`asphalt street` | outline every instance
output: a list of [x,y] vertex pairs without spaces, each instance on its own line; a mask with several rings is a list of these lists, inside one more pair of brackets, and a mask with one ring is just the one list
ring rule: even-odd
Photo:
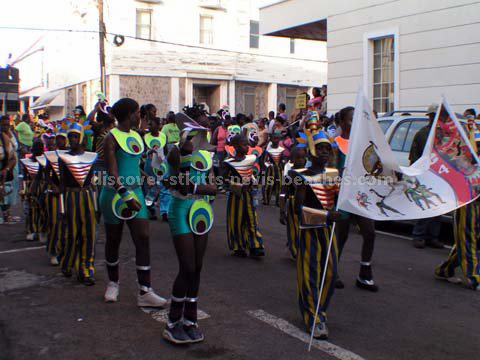
[[[97,284],[87,288],[72,279],[65,279],[56,268],[49,265],[45,251],[38,242],[26,242],[23,225],[0,225],[0,360],[23,359],[229,359],[376,359],[380,360],[429,359],[480,359],[480,293],[433,279],[433,268],[448,255],[448,250],[415,249],[409,240],[378,234],[374,259],[374,274],[381,291],[370,294],[354,286],[358,270],[361,239],[353,228],[340,265],[340,274],[347,287],[335,292],[328,314],[330,336],[328,343],[317,341],[309,354],[296,299],[296,264],[285,253],[286,229],[278,222],[278,209],[272,206],[259,208],[259,218],[266,245],[266,257],[259,260],[248,258],[242,259],[231,256],[227,248],[225,217],[225,195],[219,195],[215,204],[215,224],[211,233],[204,265],[199,301],[202,319],[200,325],[205,334],[205,343],[176,348],[162,339],[164,313],[136,307],[137,284],[134,263],[134,246],[126,231],[121,248],[120,295],[118,303],[106,304],[102,300],[107,278],[104,263],[104,232],[100,229],[96,256]],[[150,222],[153,288],[162,296],[168,297],[177,269],[177,263],[167,223]]]

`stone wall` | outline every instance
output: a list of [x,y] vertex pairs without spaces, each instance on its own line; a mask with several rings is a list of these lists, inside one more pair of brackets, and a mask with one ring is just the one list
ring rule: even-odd
[[135,99],[140,105],[150,103],[154,104],[157,109],[157,115],[163,118],[170,109],[171,83],[171,79],[167,77],[137,76],[130,76],[120,75],[120,97],[129,97]]

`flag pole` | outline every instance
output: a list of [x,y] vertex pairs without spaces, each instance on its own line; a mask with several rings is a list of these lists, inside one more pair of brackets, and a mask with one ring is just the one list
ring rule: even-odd
[[[335,231],[336,222],[334,222],[332,226],[332,228],[325,263],[323,269],[323,274],[320,288],[319,293],[313,325],[311,331],[308,351],[310,353],[313,340],[313,336],[315,328],[316,321],[318,316],[319,309],[324,287],[326,276],[332,244],[333,242],[333,238]],[[338,204],[337,202],[337,206],[335,211],[338,211]]]

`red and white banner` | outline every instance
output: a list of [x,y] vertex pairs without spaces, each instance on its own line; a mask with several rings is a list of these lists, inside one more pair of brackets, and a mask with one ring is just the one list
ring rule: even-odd
[[339,209],[376,220],[403,220],[433,217],[447,213],[465,205],[474,200],[480,195],[480,162],[469,141],[466,132],[445,99],[442,100],[431,128],[422,157],[409,167],[400,166],[383,133],[361,89],[357,96],[348,152],[338,202]]

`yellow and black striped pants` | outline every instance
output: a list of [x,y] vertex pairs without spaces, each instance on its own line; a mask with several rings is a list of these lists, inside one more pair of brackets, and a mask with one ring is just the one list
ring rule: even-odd
[[298,216],[295,212],[294,196],[290,196],[287,200],[286,206],[287,210],[287,217],[286,221],[287,225],[287,247],[291,253],[294,258],[296,258],[298,249],[299,220]]
[[461,266],[464,275],[469,281],[472,287],[477,287],[480,283],[480,266],[478,254],[479,249],[480,225],[480,201],[477,200],[455,211],[454,218],[454,235],[455,243],[451,251],[447,260],[436,268],[435,274],[445,277],[450,277],[454,275],[456,267]]
[[61,254],[64,244],[64,238],[66,230],[62,219],[60,215],[60,197],[50,192],[47,195],[48,228],[47,231],[47,251],[50,256],[55,256]]
[[96,232],[96,221],[94,199],[94,192],[90,189],[83,189],[79,191],[67,190],[65,196],[65,221],[66,227],[65,246],[61,263],[62,271],[70,273],[78,256],[78,269],[79,275],[85,278],[94,276],[94,263]]
[[275,205],[278,206],[280,193],[282,184],[282,168],[278,165],[274,164],[270,164],[265,171],[265,176],[263,180],[264,184],[263,189],[263,202],[265,205],[269,205],[273,194],[275,197]]
[[243,188],[240,196],[231,191],[229,192],[227,202],[227,237],[229,248],[234,251],[241,250],[246,250],[247,246],[251,249],[264,249],[264,244],[262,235],[258,229],[258,224],[257,215],[253,203],[253,198],[251,188]]
[[47,216],[44,202],[44,198],[37,193],[31,193],[28,197],[28,213],[26,221],[26,225],[27,233],[39,234],[47,232]]
[[[299,244],[297,256],[297,293],[298,303],[301,315],[308,330],[313,326],[315,313],[327,254],[331,231],[331,227],[321,227],[323,228],[303,229],[299,229]],[[317,324],[321,321],[326,321],[326,313],[330,300],[334,293],[337,270],[337,248],[335,236],[334,237],[328,264],[324,287],[320,303],[319,314],[317,318]]]

